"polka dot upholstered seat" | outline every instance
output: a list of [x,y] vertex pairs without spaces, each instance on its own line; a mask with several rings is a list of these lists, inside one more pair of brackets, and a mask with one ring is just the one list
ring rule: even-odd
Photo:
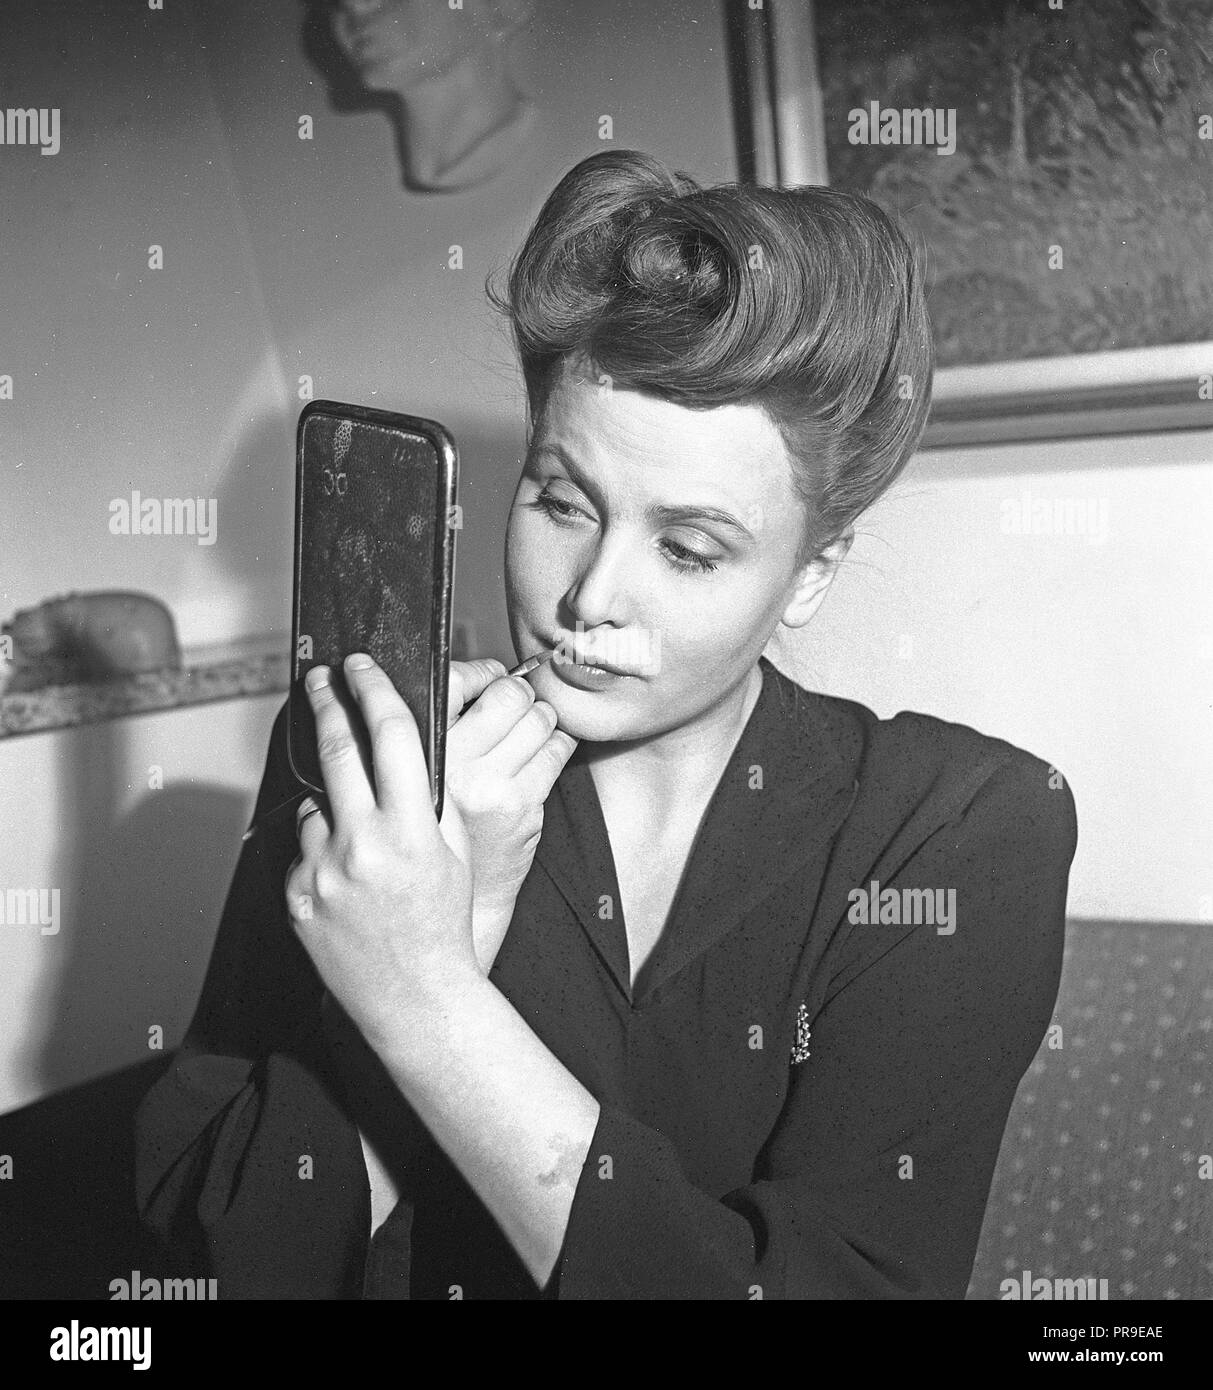
[[1019,1087],[1004,1134],[968,1297],[998,1300],[1003,1279],[1106,1279],[1108,1300],[1213,1298],[1213,1107],[1213,969],[1213,930],[1207,925],[1157,925],[1072,922],[1068,926],[1065,962],[1053,1022],[1061,1026],[1060,1047],[1045,1040]]

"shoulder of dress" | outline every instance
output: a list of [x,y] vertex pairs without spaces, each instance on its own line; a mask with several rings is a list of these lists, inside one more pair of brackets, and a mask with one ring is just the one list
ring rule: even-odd
[[1053,763],[1006,740],[982,732],[970,726],[909,709],[884,719],[859,701],[808,690],[780,672],[780,696],[785,713],[792,718],[802,737],[811,741],[812,755],[830,761],[840,784],[851,780],[858,790],[853,809],[863,818],[868,812],[896,827],[914,810],[942,821],[958,817],[980,795],[1012,816],[1043,798],[1064,817],[1073,817],[1073,804],[1066,777]]
[[1069,863],[1076,844],[1077,828],[1074,798],[1067,778],[1055,764],[1010,742],[964,725],[913,711],[902,711],[887,720],[875,720],[862,769],[857,774],[862,803],[875,815],[892,815],[891,823],[904,824],[909,817],[928,833],[931,826],[967,826],[984,841],[997,839],[1009,859],[1037,854]]
[[878,721],[879,751],[887,756],[904,758],[909,754],[928,768],[964,768],[982,766],[1030,776],[1050,766],[1044,759],[1004,739],[980,731],[970,726],[915,711],[900,711],[890,719]]

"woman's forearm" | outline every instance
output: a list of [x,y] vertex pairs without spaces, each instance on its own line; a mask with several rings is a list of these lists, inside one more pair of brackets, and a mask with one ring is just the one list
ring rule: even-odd
[[396,1085],[494,1217],[540,1288],[548,1282],[565,1239],[574,1194],[598,1122],[599,1104],[543,1044],[504,996],[482,975],[473,975],[443,990],[442,998],[416,1011],[403,1027],[372,1043]]

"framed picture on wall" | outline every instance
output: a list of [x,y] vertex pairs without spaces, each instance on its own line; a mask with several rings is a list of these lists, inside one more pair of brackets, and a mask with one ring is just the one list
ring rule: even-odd
[[770,128],[754,145],[770,153],[759,180],[826,183],[865,194],[899,217],[924,246],[938,358],[934,408],[924,447],[1213,426],[1213,101],[1213,0],[1191,0],[1180,7],[1111,0],[1096,7],[1023,0],[974,5],[963,0],[769,0],[747,29],[750,71],[762,71],[767,93],[753,117]]

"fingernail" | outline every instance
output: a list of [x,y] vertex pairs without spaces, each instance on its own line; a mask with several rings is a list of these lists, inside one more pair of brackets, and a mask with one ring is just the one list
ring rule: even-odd
[[355,653],[346,657],[346,668],[358,670],[367,669],[374,665],[372,658],[368,655],[363,653]]
[[318,690],[328,685],[327,668],[319,666],[311,669],[304,680],[308,689],[312,691]]

